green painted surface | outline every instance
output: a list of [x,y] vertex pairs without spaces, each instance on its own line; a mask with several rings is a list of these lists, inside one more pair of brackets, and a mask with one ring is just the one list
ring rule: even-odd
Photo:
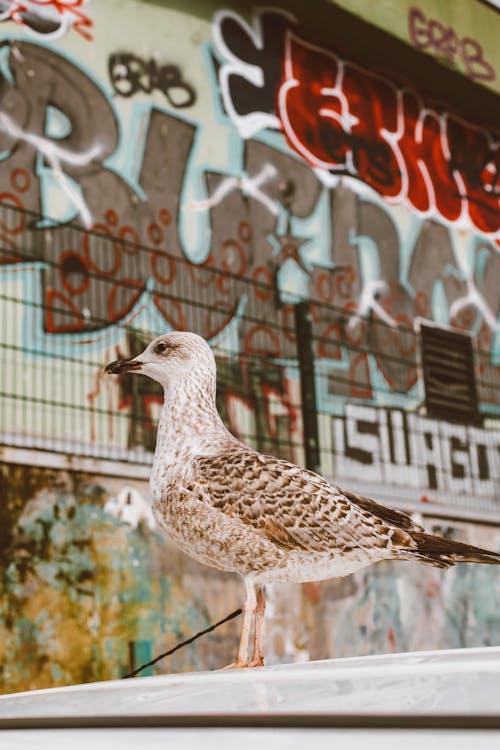
[[[111,493],[89,477],[64,475],[39,469],[2,465],[0,472],[0,507],[2,511],[0,589],[0,690],[8,692],[119,677],[207,624],[217,615],[183,579],[190,567],[178,564],[178,556],[166,545],[160,534],[141,521],[135,528],[110,514],[105,505]],[[185,670],[201,668],[207,661],[195,648],[182,654],[182,660],[163,665],[161,669]],[[214,651],[214,660],[229,660],[224,646]]]

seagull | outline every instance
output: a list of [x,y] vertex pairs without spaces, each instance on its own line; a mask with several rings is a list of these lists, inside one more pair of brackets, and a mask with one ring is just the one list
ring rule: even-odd
[[[382,560],[415,560],[445,569],[459,562],[500,563],[500,554],[429,534],[405,513],[385,506],[337,486],[318,474],[273,456],[262,454],[243,443],[228,431],[216,409],[216,363],[212,350],[203,338],[191,332],[170,332],[154,339],[138,357],[113,361],[104,368],[106,374],[141,373],[163,385],[164,397],[150,482],[153,516],[163,532],[186,553],[200,562],[218,569],[238,573],[243,577],[246,593],[240,639],[236,657],[227,668],[259,667],[264,665],[263,628],[265,604],[264,586],[271,582],[310,582],[348,574]],[[253,652],[249,660],[249,649],[253,627]]]

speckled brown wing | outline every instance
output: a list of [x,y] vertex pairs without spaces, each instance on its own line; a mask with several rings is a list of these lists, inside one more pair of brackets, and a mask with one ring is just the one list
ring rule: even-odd
[[332,550],[366,549],[367,555],[372,556],[378,550],[396,547],[410,549],[416,546],[409,533],[421,530],[405,513],[383,507],[372,501],[344,491],[315,474],[283,460],[242,447],[218,456],[195,459],[194,468],[194,484],[201,490],[206,501],[225,514],[235,517],[257,529],[281,549],[299,549],[310,552],[325,552]]

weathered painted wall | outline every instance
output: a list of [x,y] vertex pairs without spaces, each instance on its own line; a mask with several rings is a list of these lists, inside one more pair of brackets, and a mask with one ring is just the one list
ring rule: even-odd
[[[0,689],[5,692],[119,677],[144,662],[240,606],[244,588],[238,578],[199,565],[160,538],[151,521],[145,485],[110,480],[30,468],[0,465],[1,517],[0,533],[1,575],[0,612]],[[500,644],[500,578],[494,566],[464,565],[445,572],[411,563],[384,563],[343,579],[303,585],[275,585],[269,588],[266,634],[268,663],[396,651]],[[237,642],[239,623],[237,619],[158,665],[157,671],[186,671],[219,667],[231,661]],[[500,545],[499,528],[458,524],[444,525],[426,518],[427,527],[492,549]]]
[[[53,472],[48,470],[2,465],[0,474],[2,503],[1,550],[1,683],[3,692],[75,682],[118,677],[130,671],[132,657],[141,663],[151,658],[151,651],[155,645],[175,644],[184,634],[204,628],[215,613],[237,604],[237,592],[233,582],[224,589],[220,583],[229,577],[208,570],[202,571],[175,549],[165,544],[156,531],[145,498],[146,488],[107,480],[101,484],[89,476]],[[170,669],[197,669],[203,664],[214,666],[218,660],[227,658],[228,648],[219,635],[209,643],[205,642],[173,659]]]

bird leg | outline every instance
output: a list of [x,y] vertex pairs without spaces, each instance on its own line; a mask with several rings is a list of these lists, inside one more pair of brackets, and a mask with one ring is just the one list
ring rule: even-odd
[[258,587],[256,593],[255,623],[254,634],[254,643],[252,659],[248,664],[248,667],[257,667],[264,666],[263,639],[263,623],[266,603],[263,588]]
[[248,650],[250,633],[253,617],[256,616],[257,598],[254,583],[245,577],[246,599],[243,608],[243,619],[238,650],[236,658],[230,664],[223,668],[225,670],[243,668],[249,666],[248,659]]

